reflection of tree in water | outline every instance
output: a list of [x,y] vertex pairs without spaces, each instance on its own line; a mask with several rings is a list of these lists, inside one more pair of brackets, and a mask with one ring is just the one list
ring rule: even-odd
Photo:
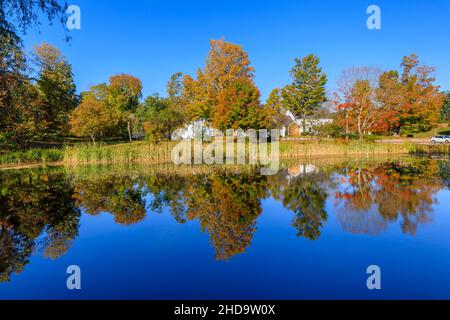
[[137,185],[137,180],[127,176],[123,177],[107,177],[99,179],[76,181],[77,204],[85,209],[87,213],[94,215],[100,214],[102,212],[107,212],[112,214],[116,223],[125,225],[129,225],[137,223],[145,219],[146,215],[144,193]]
[[77,238],[80,212],[74,205],[73,196],[73,189],[67,179],[63,178],[65,174],[39,171],[21,172],[0,172],[0,281],[9,281],[11,274],[20,273],[28,262],[33,251],[40,243],[45,255],[55,259],[65,254],[70,247],[72,240]]
[[160,175],[155,175],[145,178],[145,183],[148,193],[152,194],[152,200],[150,204],[151,210],[158,213],[162,213],[164,207],[167,207],[178,223],[186,223],[185,211],[186,212],[184,197],[186,187],[188,182],[186,178],[175,175]]
[[0,227],[0,283],[9,281],[10,277],[13,273],[21,273],[23,269],[28,263],[33,250],[34,242],[26,237],[17,233],[10,227],[2,223]]
[[258,217],[262,212],[261,203],[261,199],[265,198],[267,194],[266,178],[258,175],[220,174],[216,174],[211,176],[199,176],[187,186],[186,201],[188,212],[188,216],[189,220],[198,219],[201,225],[202,230],[209,233],[211,242],[215,249],[217,259],[224,260],[228,259],[234,255],[243,253],[251,243],[253,235],[256,230],[256,221]]
[[215,249],[217,259],[228,259],[232,256],[243,252],[250,244],[256,228],[256,219],[262,212],[260,200],[267,195],[267,179],[259,175],[217,173],[210,175],[194,175],[190,176],[164,175],[160,174],[132,179],[128,177],[116,178],[107,177],[100,179],[80,181],[75,182],[77,193],[77,201],[89,214],[98,214],[102,212],[109,212],[113,214],[117,223],[129,224],[134,222],[138,222],[145,217],[145,202],[142,198],[147,194],[151,194],[151,201],[149,207],[153,212],[161,213],[164,208],[168,208],[171,213],[179,223],[184,223],[188,220],[198,219],[201,225],[202,230],[209,233],[211,242]]
[[446,161],[443,161],[439,162],[439,172],[441,179],[442,177],[443,182],[447,188],[450,188],[450,162]]
[[320,237],[322,228],[324,223],[327,219],[327,213],[325,209],[325,204],[327,197],[327,193],[324,188],[320,184],[324,177],[322,174],[308,174],[308,175],[297,177],[289,181],[287,185],[282,184],[271,188],[274,197],[282,200],[284,207],[295,213],[293,225],[298,230],[298,236],[311,240],[315,240]]
[[245,251],[251,244],[256,227],[257,218],[262,214],[261,200],[271,195],[295,214],[293,225],[297,230],[299,236],[314,240],[318,239],[327,217],[325,206],[328,192],[335,189],[338,211],[338,218],[345,230],[355,233],[376,234],[385,229],[389,223],[400,220],[405,233],[414,234],[419,224],[430,221],[436,194],[445,184],[449,187],[450,175],[448,162],[421,160],[407,163],[394,162],[372,165],[345,166],[339,165],[315,172],[295,172],[288,177],[284,173],[269,178],[246,172],[239,173],[220,171],[211,174],[185,175],[175,173],[147,175],[113,174],[87,176],[67,175],[59,170],[46,171],[42,170],[0,172],[0,281],[8,281],[11,274],[21,272],[36,248],[42,249],[45,256],[54,259],[64,254],[70,247],[73,239],[77,238],[80,212],[76,207],[83,207],[88,214],[111,213],[117,223],[127,225],[141,222],[146,216],[146,196],[150,195],[149,209],[160,214],[167,208],[179,223],[198,219],[203,231],[209,233],[211,243],[215,250],[217,259],[226,260]]
[[365,233],[376,234],[387,227],[387,223],[398,221],[400,217],[403,233],[415,234],[419,224],[430,222],[430,216],[433,212],[432,205],[436,203],[434,196],[442,187],[442,181],[437,178],[437,163],[427,160],[421,160],[403,165],[397,162],[391,162],[380,165],[350,169],[348,175],[339,177],[348,185],[344,191],[336,192],[336,199],[343,205],[338,218],[346,230],[357,233]]
[[387,228],[388,222],[381,216],[376,208],[372,208],[366,211],[359,210],[355,210],[350,207],[345,207],[340,209],[337,214],[337,218],[340,223],[345,231],[355,234],[378,235]]
[[363,165],[346,169],[345,177],[339,176],[339,182],[348,185],[343,192],[338,191],[335,196],[339,201],[343,202],[343,207],[338,209],[337,219],[341,224],[344,230],[356,234],[363,234],[376,235],[381,233],[388,225],[387,221],[380,215],[378,209],[373,207],[373,200],[372,189],[376,188],[373,183],[375,178],[374,173]]

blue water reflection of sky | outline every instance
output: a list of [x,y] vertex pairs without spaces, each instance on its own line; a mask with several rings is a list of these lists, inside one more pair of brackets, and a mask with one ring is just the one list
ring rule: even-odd
[[[99,216],[82,215],[80,233],[73,246],[66,255],[55,261],[35,255],[19,276],[13,276],[11,282],[0,286],[0,299],[23,298],[91,299],[95,298],[116,299],[253,299],[354,298],[360,299],[397,298],[450,298],[450,218],[449,211],[450,191],[444,190],[438,193],[433,222],[421,225],[415,236],[403,234],[399,223],[391,224],[377,236],[353,234],[344,230],[340,222],[333,197],[329,197],[327,203],[328,220],[318,241],[311,241],[297,237],[296,230],[292,228],[293,214],[273,199],[263,200],[263,213],[257,221],[257,229],[252,242],[245,254],[234,256],[228,261],[216,261],[207,233],[202,233],[196,220],[179,225],[165,209],[162,214],[152,213],[141,223],[128,227],[115,224],[111,215],[103,214]],[[74,263],[82,268],[82,291],[73,292],[66,290],[66,267]],[[366,268],[374,263],[382,268],[382,290],[376,292],[366,289]]]

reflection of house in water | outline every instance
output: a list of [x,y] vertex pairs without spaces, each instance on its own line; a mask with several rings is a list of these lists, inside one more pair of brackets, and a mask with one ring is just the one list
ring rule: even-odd
[[317,172],[317,168],[315,165],[311,164],[299,164],[301,165],[296,165],[289,168],[288,171],[288,178],[289,180],[295,178],[309,174],[315,173]]

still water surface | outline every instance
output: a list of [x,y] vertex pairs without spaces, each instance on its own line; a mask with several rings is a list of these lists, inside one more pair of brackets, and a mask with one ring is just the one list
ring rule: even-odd
[[[299,164],[286,164],[278,175],[264,178],[250,168],[215,169],[199,167],[185,168],[168,166],[148,167],[87,167],[0,171],[0,299],[306,299],[355,298],[360,299],[411,298],[415,299],[450,298],[450,161],[421,158],[382,158],[369,160],[309,161]],[[82,272],[82,290],[70,292],[66,286],[66,268],[71,265],[79,265]],[[368,291],[366,268],[371,265],[379,265],[382,271],[382,291]]]

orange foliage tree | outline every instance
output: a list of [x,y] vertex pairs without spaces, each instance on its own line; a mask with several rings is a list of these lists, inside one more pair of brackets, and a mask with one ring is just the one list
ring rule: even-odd
[[260,94],[254,82],[254,69],[251,65],[247,54],[241,46],[221,40],[210,40],[211,47],[204,70],[198,69],[196,80],[189,76],[184,76],[184,96],[189,117],[193,120],[205,119],[209,121],[216,127],[221,129],[238,128],[259,128],[265,125],[265,114],[260,103]]

